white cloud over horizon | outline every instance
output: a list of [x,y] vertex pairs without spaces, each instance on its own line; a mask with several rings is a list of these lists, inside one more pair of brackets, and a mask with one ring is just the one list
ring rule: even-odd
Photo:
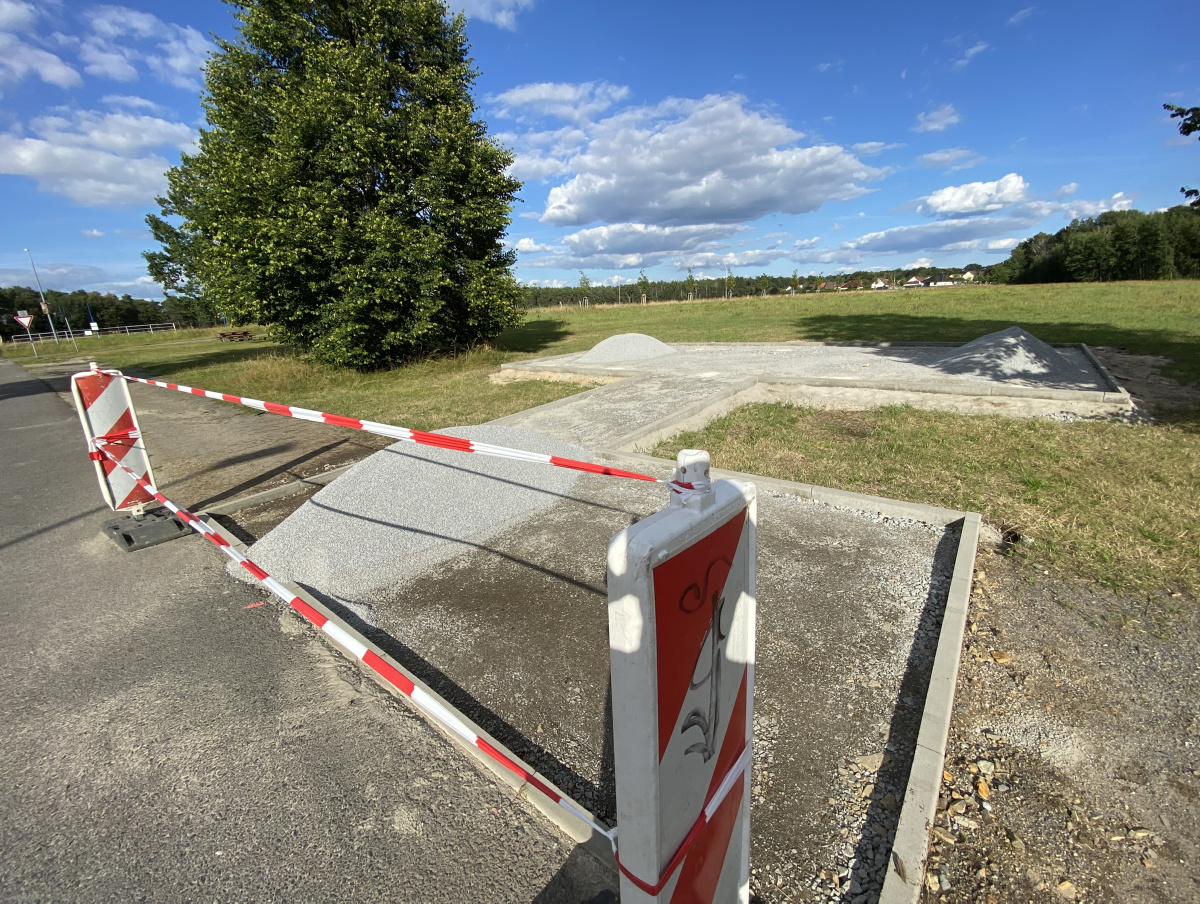
[[[461,0],[458,5],[469,18],[476,18],[507,30],[515,30],[518,13],[533,8],[535,0]],[[456,4],[451,4],[451,10],[455,8]]]
[[1010,173],[993,182],[975,182],[939,189],[928,196],[918,208],[919,212],[929,215],[948,215],[955,216],[994,212],[1008,206],[1027,200],[1029,185],[1017,173]]
[[162,152],[188,149],[195,138],[195,131],[188,125],[146,115],[60,108],[30,121],[29,128],[36,137],[30,137],[19,129],[0,134],[0,174],[24,176],[35,179],[39,190],[66,196],[82,207],[100,207],[139,203],[148,204],[166,189],[165,173],[170,164]]
[[[749,108],[745,96],[727,93],[698,99],[668,98],[658,104],[625,108],[598,120],[577,125],[581,133],[559,130],[531,130],[525,134],[501,133],[518,147],[514,174],[570,177],[551,188],[540,220],[558,226],[635,222],[661,226],[742,222],[776,212],[790,214],[809,212],[832,200],[851,200],[867,191],[860,183],[883,178],[888,171],[870,166],[839,145],[797,146],[804,134],[792,129],[779,117]],[[523,98],[551,93],[526,91],[526,85],[505,94]],[[551,111],[570,92],[558,90],[545,110]],[[596,97],[595,88],[589,83],[584,98]]]
[[918,113],[917,123],[912,130],[919,133],[934,132],[941,132],[961,121],[961,116],[952,104],[946,104],[928,112]]

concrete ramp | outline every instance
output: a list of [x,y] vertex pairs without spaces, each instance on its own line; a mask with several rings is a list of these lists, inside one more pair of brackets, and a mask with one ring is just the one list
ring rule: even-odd
[[[397,587],[429,568],[472,549],[570,495],[579,473],[543,464],[452,451],[400,442],[368,457],[310,499],[254,545],[254,560],[277,579],[296,582],[323,596],[347,604],[369,621],[370,600],[377,594]],[[589,459],[589,452],[577,446],[514,427],[488,425],[445,429],[440,433],[567,458]],[[230,572],[244,578],[240,568],[231,565]]]

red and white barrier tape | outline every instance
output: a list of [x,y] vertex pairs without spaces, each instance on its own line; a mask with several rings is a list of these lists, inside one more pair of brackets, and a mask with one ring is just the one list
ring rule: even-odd
[[271,593],[286,603],[321,631],[379,675],[390,685],[410,699],[421,711],[534,787],[546,797],[608,839],[616,851],[615,830],[600,826],[570,799],[562,796],[532,773],[506,756],[478,735],[452,712],[360,641],[287,589],[255,563],[234,548],[212,527],[187,510],[176,505],[106,450],[105,445],[127,445],[129,441],[139,439],[136,431],[125,431],[118,434],[96,437],[90,455],[93,460],[107,459],[125,471],[158,501],[243,568]]
[[258,400],[171,383],[127,376],[117,370],[102,370],[93,364],[92,371],[119,377],[129,381],[242,405],[258,410],[293,418],[355,429],[374,434],[427,446],[543,464],[591,473],[661,483],[669,483],[664,479],[581,461],[400,427],[334,414]]
[[[541,792],[546,797],[609,840],[621,872],[646,893],[657,897],[697,842],[702,831],[747,768],[753,750],[749,743],[734,763],[654,885],[633,874],[620,862],[616,828],[606,829],[586,814],[574,801],[563,796],[473,732],[462,720],[361,642],[283,586],[250,559],[232,547],[218,532],[187,510],[176,505],[105,449],[105,445],[124,446],[141,440],[138,430],[127,430],[94,438],[89,456],[96,461],[107,459],[130,475],[148,493],[253,576],[263,586],[375,672],[429,716]],[[287,416],[359,429],[402,440],[461,451],[538,462],[589,472],[671,484],[672,491],[678,492],[675,482],[587,463],[398,427],[201,390],[185,386],[125,376],[118,371],[101,371],[133,381],[231,402]],[[692,484],[678,483],[680,490],[694,491]]]

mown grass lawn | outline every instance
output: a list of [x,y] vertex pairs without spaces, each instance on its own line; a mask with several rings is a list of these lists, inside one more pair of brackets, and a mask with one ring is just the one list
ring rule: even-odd
[[1200,593],[1200,419],[1195,411],[1155,425],[957,415],[895,406],[859,412],[818,410],[783,404],[761,404],[741,408],[697,431],[684,434],[658,446],[655,454],[672,459],[679,448],[707,448],[717,467],[981,513],[987,522],[1034,542],[1017,546],[1020,556],[1063,574],[1069,574],[1121,591]]
[[[79,354],[68,345],[42,346],[43,360],[90,359],[186,384],[425,429],[483,422],[578,392],[583,386],[536,381],[495,385],[487,378],[506,361],[585,350],[605,337],[626,332],[643,332],[665,341],[965,341],[1017,323],[1047,342],[1082,342],[1170,358],[1167,373],[1186,383],[1200,384],[1200,281],[976,287],[879,293],[867,292],[638,305],[530,310],[525,323],[490,344],[463,354],[364,374],[325,366],[267,341],[228,344],[213,341],[215,330],[80,340]],[[759,406],[736,412],[659,450],[667,455],[688,444],[710,449],[718,466],[980,512],[991,522],[1035,539],[1020,550],[1038,562],[1118,589],[1200,591],[1200,490],[1200,415],[1182,413],[1171,423],[1137,426],[962,416],[893,408],[854,413]],[[29,357],[29,348],[8,344],[5,357]]]

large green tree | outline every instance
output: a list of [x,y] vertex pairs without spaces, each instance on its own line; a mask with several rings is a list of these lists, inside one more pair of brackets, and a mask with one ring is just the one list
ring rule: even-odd
[[513,155],[489,139],[470,95],[476,73],[467,51],[463,16],[450,16],[442,0],[225,0],[237,9],[238,39],[221,41],[207,63],[204,103],[207,121],[196,150],[168,173],[168,193],[159,201],[162,215],[146,218],[163,249],[147,255],[148,262],[186,296],[202,295],[236,321],[269,324],[275,336],[332,363],[366,368],[472,345],[519,321],[519,290],[510,270],[516,256],[501,245],[520,183],[506,175]]

